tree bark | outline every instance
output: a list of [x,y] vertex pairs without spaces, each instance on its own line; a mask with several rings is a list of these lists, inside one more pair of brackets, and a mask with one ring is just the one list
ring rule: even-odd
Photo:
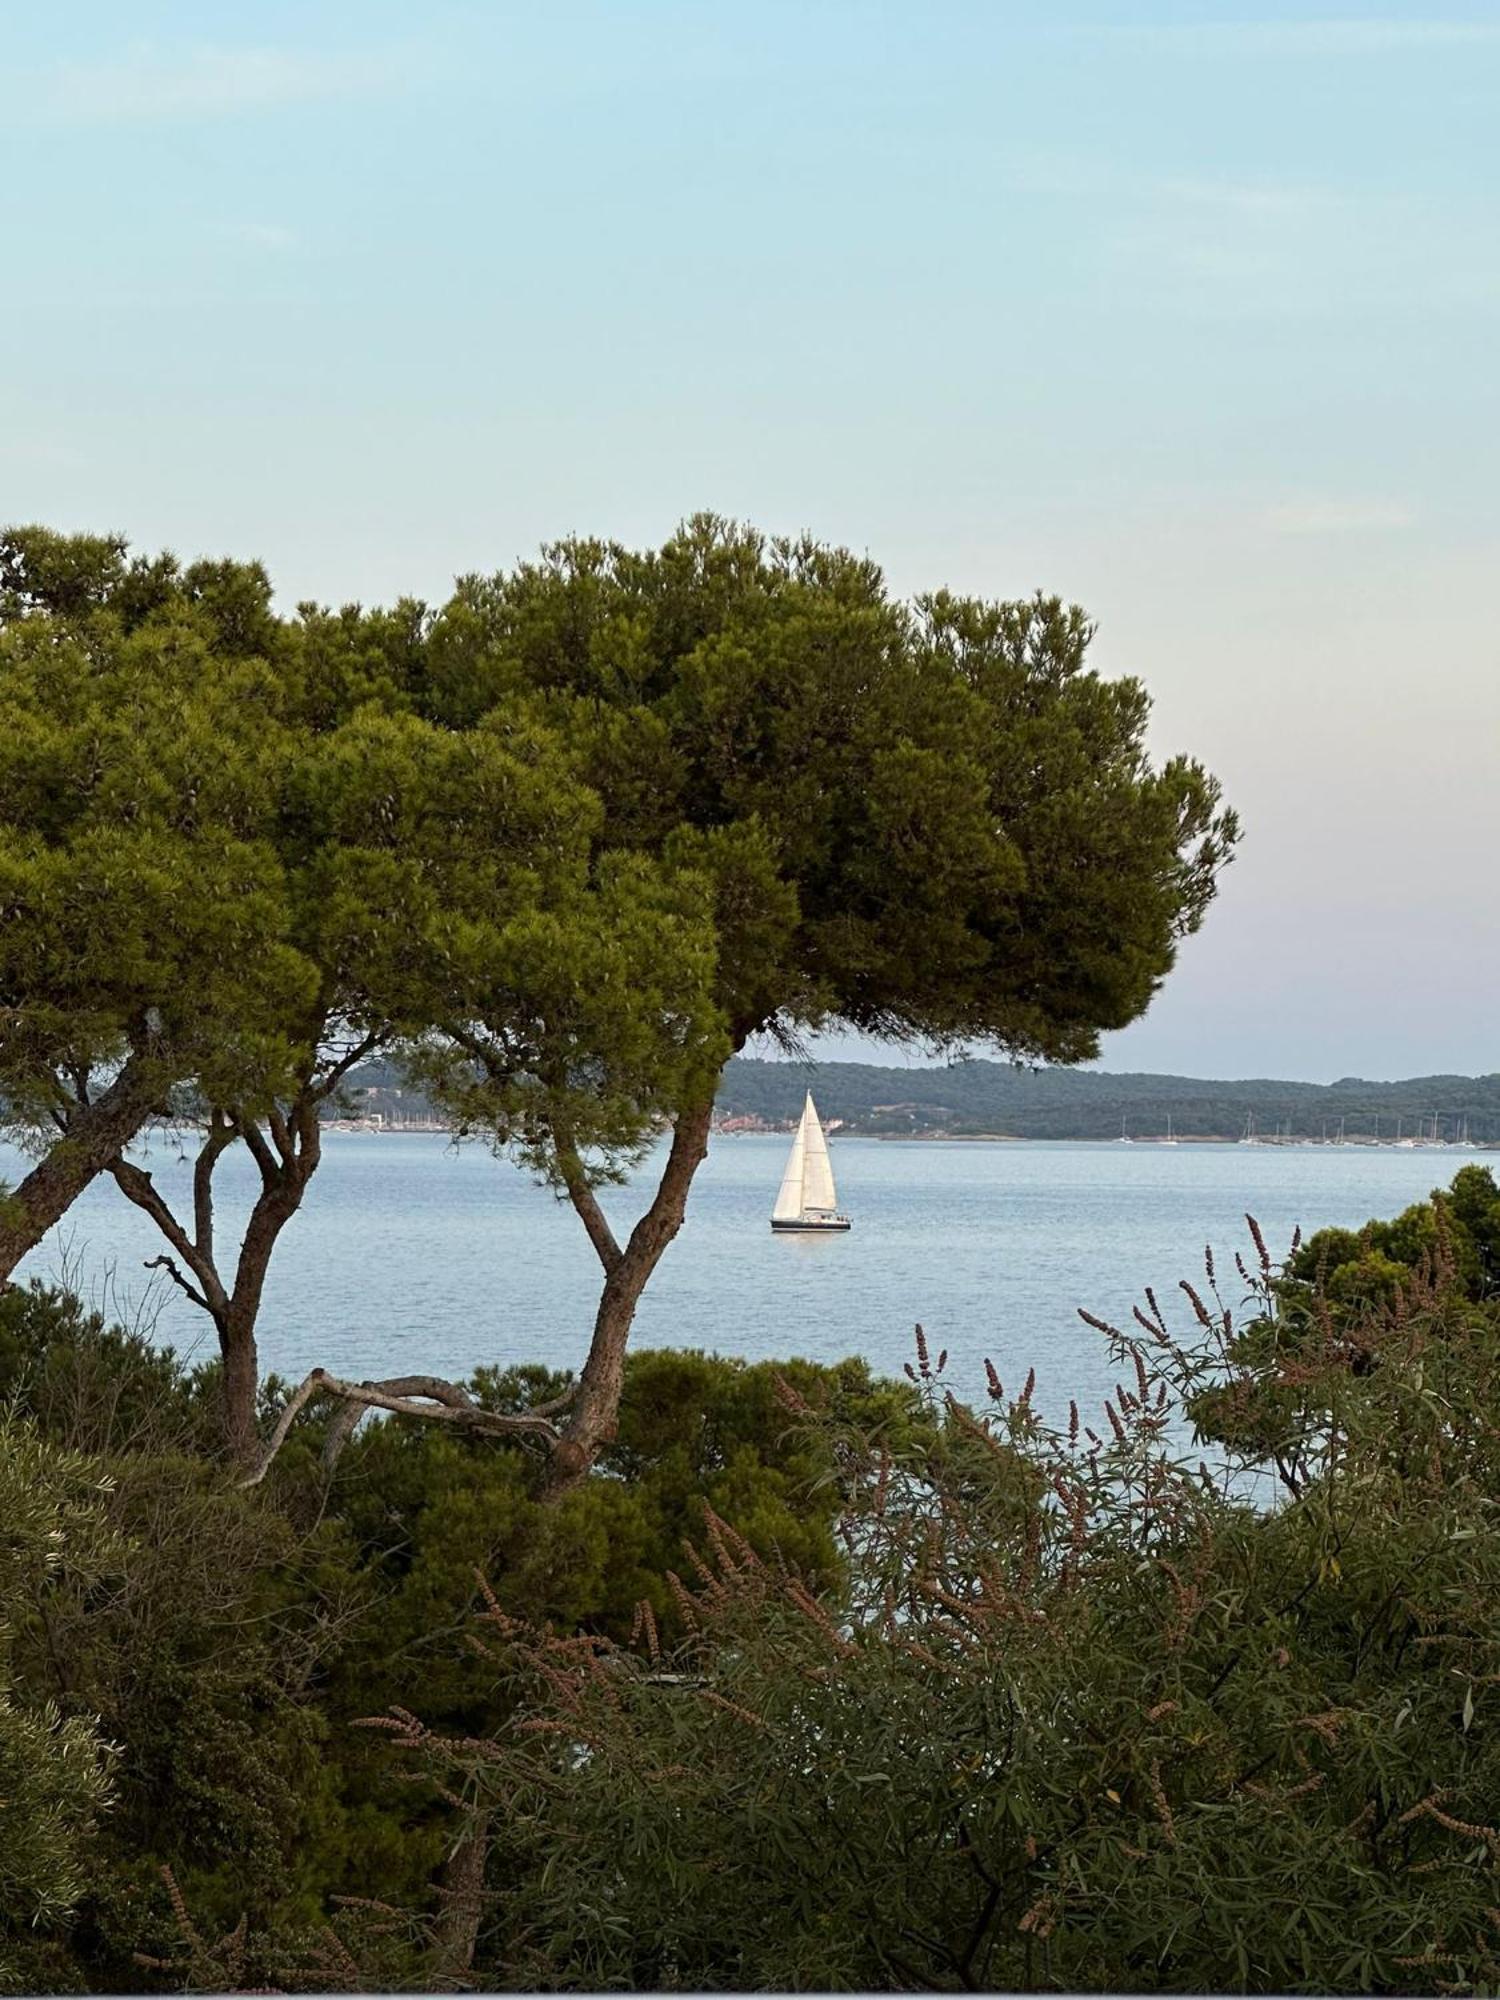
[[586,1478],[601,1449],[615,1435],[628,1341],[639,1300],[664,1251],[680,1230],[693,1178],[706,1153],[713,1106],[711,1099],[679,1113],[669,1155],[653,1200],[636,1225],[623,1251],[605,1262],[606,1274],[589,1350],[567,1421],[552,1453],[543,1487],[544,1498],[558,1498]]
[[222,1362],[222,1408],[225,1445],[232,1462],[245,1472],[254,1469],[260,1457],[256,1420],[259,1384],[258,1355],[253,1315],[231,1329],[226,1323],[220,1334]]
[[278,1120],[275,1128],[280,1161],[269,1172],[262,1161],[262,1191],[253,1208],[243,1238],[227,1309],[218,1327],[223,1359],[224,1424],[227,1449],[236,1465],[248,1473],[260,1460],[257,1414],[259,1374],[256,1328],[269,1266],[282,1230],[299,1210],[308,1182],[319,1164],[322,1144],[315,1103],[296,1103],[289,1130]]
[[[152,1218],[175,1254],[153,1260],[214,1323],[222,1362],[221,1399],[223,1438],[231,1461],[248,1473],[258,1465],[261,1455],[257,1426],[259,1378],[256,1326],[269,1266],[281,1232],[297,1211],[322,1154],[317,1095],[307,1094],[295,1100],[288,1115],[275,1108],[269,1118],[275,1146],[265,1138],[253,1120],[214,1110],[194,1170],[192,1228],[188,1228],[172,1211],[146,1170],[117,1157],[109,1166],[123,1194]],[[260,1172],[262,1186],[245,1229],[231,1286],[222,1279],[214,1245],[213,1175],[219,1158],[236,1137],[244,1141]]]
[[484,1907],[484,1881],[492,1813],[476,1810],[443,1868],[441,1891],[442,1903],[435,1930],[433,1969],[443,1984],[461,1989],[472,1969]]
[[0,1202],[0,1286],[8,1282],[19,1262],[66,1212],[82,1191],[110,1166],[151,1118],[166,1109],[159,1064],[137,1052],[129,1057],[114,1080],[97,1099],[77,1105],[68,1116],[67,1129],[20,1184]]

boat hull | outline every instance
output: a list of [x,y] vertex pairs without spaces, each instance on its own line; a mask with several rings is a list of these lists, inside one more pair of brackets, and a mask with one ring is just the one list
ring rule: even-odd
[[830,1217],[825,1219],[771,1220],[771,1230],[778,1233],[816,1233],[847,1232],[851,1227],[851,1219],[844,1217]]

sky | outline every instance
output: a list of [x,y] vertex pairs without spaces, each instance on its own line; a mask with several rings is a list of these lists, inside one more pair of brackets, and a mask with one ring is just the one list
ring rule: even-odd
[[332,4],[30,8],[9,0],[0,65],[0,518],[125,532],[142,548],[263,557],[285,602],[442,598],[454,573],[501,567],[574,530],[654,543],[700,507],[865,550],[902,594],[942,585],[997,598],[1056,591],[1098,620],[1094,664],[1150,686],[1155,750],[1199,755],[1244,817],[1246,839],[1207,921],[1143,1020],[1104,1042],[1107,1068],[1320,1079],[1500,1070],[1500,689],[1495,586],[1500,577],[1500,7],[1006,5],[1004,0],[578,0]]

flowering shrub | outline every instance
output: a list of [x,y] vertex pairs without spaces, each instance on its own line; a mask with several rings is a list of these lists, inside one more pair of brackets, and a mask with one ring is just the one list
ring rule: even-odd
[[674,1590],[687,1639],[666,1650],[645,1608],[632,1645],[529,1628],[491,1601],[484,1642],[521,1700],[507,1727],[482,1741],[444,1742],[403,1712],[384,1725],[481,1812],[493,1830],[481,1975],[497,1983],[561,1988],[1494,1991],[1500,1972],[1500,1314],[1444,1247],[1442,1216],[1431,1242],[1360,1316],[1335,1308],[1320,1280],[1276,1269],[1261,1238],[1228,1306],[1210,1270],[1172,1330],[1153,1297],[1113,1343],[1123,1379],[1096,1425],[1074,1409],[1060,1425],[993,1378],[982,1415],[955,1399],[923,1350],[917,1370],[933,1429],[833,1429],[791,1393],[789,1419],[820,1433],[842,1486],[847,1585],[820,1594],[712,1515]]

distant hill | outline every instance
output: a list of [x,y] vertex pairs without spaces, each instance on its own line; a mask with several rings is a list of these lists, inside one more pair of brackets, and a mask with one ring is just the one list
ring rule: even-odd
[[[889,1137],[998,1136],[1033,1139],[1119,1139],[1122,1129],[1137,1141],[1163,1137],[1169,1115],[1178,1138],[1239,1139],[1248,1126],[1268,1140],[1280,1133],[1303,1139],[1336,1138],[1341,1120],[1348,1141],[1391,1140],[1401,1135],[1429,1135],[1436,1115],[1440,1137],[1454,1141],[1464,1129],[1475,1144],[1500,1146],[1500,1074],[1477,1077],[1442,1075],[1387,1082],[1345,1078],[1328,1085],[1269,1079],[1229,1081],[1058,1068],[1033,1070],[985,1060],[943,1067],[901,1068],[852,1063],[799,1064],[739,1058],[728,1063],[718,1098],[717,1123],[729,1129],[788,1129],[796,1122],[806,1090],[813,1090],[821,1116],[849,1132]],[[423,1125],[434,1120],[430,1107],[389,1062],[371,1062],[352,1075],[345,1108],[398,1125]]]
[[891,1068],[855,1063],[800,1064],[740,1059],[729,1062],[717,1102],[720,1122],[752,1121],[774,1128],[794,1123],[806,1091],[812,1089],[821,1115],[851,1131],[885,1136],[996,1135],[1043,1139],[1119,1139],[1122,1130],[1138,1140],[1163,1136],[1169,1114],[1177,1137],[1238,1139],[1248,1125],[1267,1139],[1288,1128],[1294,1138],[1335,1138],[1342,1118],[1346,1139],[1396,1138],[1430,1132],[1436,1115],[1440,1136],[1453,1141],[1464,1127],[1475,1143],[1500,1145],[1500,1073],[1474,1078],[1446,1074],[1385,1083],[1348,1077],[1327,1085],[1268,1079],[1228,1081],[1059,1068],[1032,1070],[989,1061],[962,1062],[949,1067]]

